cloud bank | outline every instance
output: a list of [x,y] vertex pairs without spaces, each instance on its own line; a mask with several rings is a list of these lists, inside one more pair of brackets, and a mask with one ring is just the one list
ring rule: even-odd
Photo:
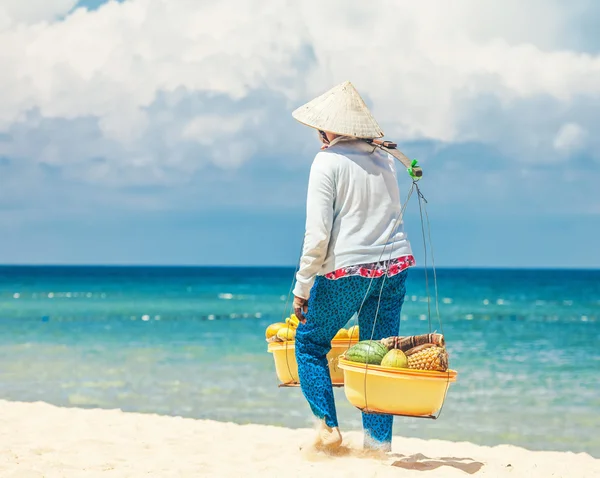
[[[585,38],[573,38],[573,25],[600,10],[591,2],[529,1],[483,2],[479,0],[437,1],[317,2],[258,1],[138,0],[108,3],[93,11],[75,7],[74,0],[35,1],[2,0],[0,4],[0,139],[0,207],[13,207],[26,187],[28,195],[59,194],[47,182],[105,188],[182,187],[203,184],[217,176],[219,187],[226,187],[228,178],[247,177],[249,165],[276,165],[280,174],[306,167],[314,150],[314,134],[291,120],[290,113],[297,106],[344,80],[351,80],[365,98],[389,138],[408,145],[426,142],[443,147],[478,144],[483,154],[476,160],[490,171],[516,169],[524,176],[533,168],[549,168],[570,163],[598,170],[599,138],[592,134],[600,106],[600,55],[584,50]],[[450,171],[464,160],[458,150],[456,156],[447,157],[435,167]],[[508,184],[495,189],[503,195]]]

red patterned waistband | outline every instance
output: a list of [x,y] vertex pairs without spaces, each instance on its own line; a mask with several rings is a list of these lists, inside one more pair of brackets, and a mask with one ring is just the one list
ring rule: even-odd
[[350,276],[359,276],[369,278],[375,278],[380,277],[387,273],[388,277],[393,276],[410,267],[414,266],[416,262],[412,254],[385,261],[349,266],[340,268],[325,275],[325,278],[333,280]]

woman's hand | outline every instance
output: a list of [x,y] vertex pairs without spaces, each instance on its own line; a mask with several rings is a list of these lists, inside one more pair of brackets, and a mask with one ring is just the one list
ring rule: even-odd
[[304,315],[308,309],[308,302],[306,299],[294,296],[293,305],[294,313],[301,323],[306,323],[306,319]]

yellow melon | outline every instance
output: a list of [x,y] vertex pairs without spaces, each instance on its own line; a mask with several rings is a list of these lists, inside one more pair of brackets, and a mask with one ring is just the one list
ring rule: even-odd
[[268,326],[266,330],[265,335],[267,340],[275,336],[280,329],[287,326],[285,325],[287,324],[280,322],[276,323],[274,323]]
[[349,338],[348,332],[349,331],[343,328],[339,330],[334,337],[334,339],[345,339]]
[[296,329],[291,327],[286,326],[282,328],[281,328],[276,334],[278,338],[284,341],[291,341],[295,339],[296,331]]
[[290,327],[297,328],[299,324],[299,320],[296,316],[296,315],[292,313],[290,317],[286,318],[286,324]]
[[359,339],[359,326],[357,325],[353,325],[355,326],[351,326],[348,330],[348,336],[352,339]]

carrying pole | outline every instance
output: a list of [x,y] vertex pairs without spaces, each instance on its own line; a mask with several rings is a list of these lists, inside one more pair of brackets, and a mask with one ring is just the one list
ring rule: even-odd
[[376,139],[370,139],[365,141],[378,147],[391,155],[401,162],[407,169],[410,176],[416,181],[422,177],[422,170],[417,160],[411,160],[403,153],[397,149],[397,144],[390,141],[384,141]]

